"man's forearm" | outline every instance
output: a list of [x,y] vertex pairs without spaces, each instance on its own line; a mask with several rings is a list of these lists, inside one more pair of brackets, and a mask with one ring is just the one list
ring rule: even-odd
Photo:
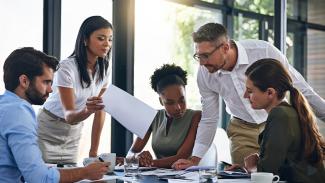
[[83,168],[75,168],[73,169],[59,169],[60,175],[60,182],[64,183],[65,182],[74,182],[84,179],[86,177],[85,172]]

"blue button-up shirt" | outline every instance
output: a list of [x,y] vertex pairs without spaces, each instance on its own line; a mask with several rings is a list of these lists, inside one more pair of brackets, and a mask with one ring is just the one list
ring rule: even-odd
[[55,168],[51,168],[47,167],[42,159],[42,156],[37,141],[37,131],[36,116],[31,104],[17,96],[17,95],[9,91],[5,91],[4,95],[0,95],[0,183],[5,182],[21,182],[20,179],[22,175],[27,183],[59,182],[60,176],[59,171]]

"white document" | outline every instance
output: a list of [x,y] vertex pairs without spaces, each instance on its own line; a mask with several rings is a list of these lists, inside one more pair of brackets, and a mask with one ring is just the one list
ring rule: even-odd
[[184,170],[180,170],[176,171],[178,170],[169,169],[165,169],[159,168],[161,169],[158,169],[150,171],[146,171],[139,173],[142,175],[154,175],[160,177],[165,176],[180,175],[185,173],[185,171]]
[[195,183],[199,183],[199,173],[197,172],[186,172],[188,173],[184,173],[180,176],[184,177],[182,178],[173,179],[173,178],[168,179],[168,183],[181,183],[188,182]]
[[199,183],[199,180],[185,179],[168,179],[168,183]]
[[153,108],[124,91],[113,85],[109,85],[102,97],[103,98],[103,102],[105,106],[104,110],[112,116],[122,125],[130,131],[135,134],[139,137],[143,139],[155,116],[156,116],[157,110],[153,109]]
[[96,180],[90,180],[86,179],[76,182],[79,183],[86,183],[97,182],[101,182],[105,181],[105,183],[114,183],[117,181],[115,180],[121,178],[121,176],[114,176],[104,175],[102,179]]
[[249,179],[220,179],[219,178],[218,183],[251,183],[251,180]]

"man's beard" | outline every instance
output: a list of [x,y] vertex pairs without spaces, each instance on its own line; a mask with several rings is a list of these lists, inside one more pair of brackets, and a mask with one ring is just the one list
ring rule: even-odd
[[44,95],[37,90],[34,84],[35,83],[31,83],[31,85],[29,87],[25,92],[25,94],[27,98],[32,105],[43,105],[47,98],[49,94],[47,93]]

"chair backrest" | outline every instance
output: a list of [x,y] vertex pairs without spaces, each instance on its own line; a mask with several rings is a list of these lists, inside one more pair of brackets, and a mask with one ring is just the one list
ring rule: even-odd
[[216,166],[217,164],[218,159],[217,154],[217,149],[215,144],[213,142],[210,147],[206,153],[201,160],[199,164],[199,166]]
[[232,161],[231,162],[230,146],[230,142],[228,136],[226,132],[223,128],[217,128],[217,131],[213,141],[214,144],[216,145],[218,157],[218,162],[223,161],[231,163]]
[[199,164],[199,166],[216,166],[218,161],[223,161],[231,163],[230,146],[230,142],[227,135],[225,130],[222,128],[217,128],[217,129],[213,142],[208,150],[201,160]]

